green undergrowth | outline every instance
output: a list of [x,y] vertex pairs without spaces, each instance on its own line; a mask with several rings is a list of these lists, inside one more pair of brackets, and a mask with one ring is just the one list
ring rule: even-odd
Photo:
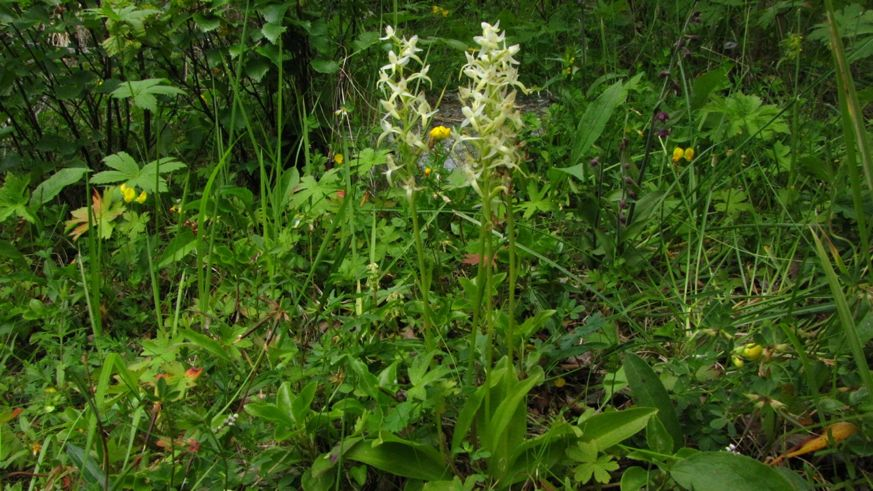
[[374,2],[33,1],[0,4],[0,260],[0,478],[3,489],[623,489],[865,489],[872,485],[870,340],[873,336],[871,238],[873,210],[873,11],[861,2],[650,1]]

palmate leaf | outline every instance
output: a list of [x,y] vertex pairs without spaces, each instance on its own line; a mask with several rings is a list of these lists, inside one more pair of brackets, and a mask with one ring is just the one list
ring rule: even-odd
[[134,104],[138,107],[152,112],[156,112],[157,106],[157,100],[155,95],[184,95],[185,91],[176,87],[165,85],[166,79],[144,79],[146,80],[122,82],[115,90],[111,92],[111,96],[118,99],[133,98]]
[[[102,197],[95,189],[92,199],[92,205],[91,209],[92,215],[90,222],[98,227],[101,239],[109,239],[113,230],[113,220],[122,214],[125,209],[121,202],[113,200],[111,192],[105,193]],[[88,231],[90,226],[87,207],[83,207],[71,212],[72,218],[65,222],[66,230],[70,232],[71,237],[75,240]]]
[[30,180],[26,177],[22,177],[12,174],[7,174],[3,184],[0,188],[0,222],[4,221],[11,216],[15,215],[32,223],[36,220],[27,207],[28,202],[27,191],[27,186]]
[[[186,167],[185,164],[171,157],[167,157],[150,162],[141,168],[131,156],[125,152],[120,152],[103,158],[103,162],[109,167],[116,170],[105,171],[95,174],[91,179],[92,184],[112,184],[123,183],[131,187],[140,188],[149,193],[166,192],[167,188],[166,180],[158,175],[172,172]],[[154,189],[157,182],[158,189]]]

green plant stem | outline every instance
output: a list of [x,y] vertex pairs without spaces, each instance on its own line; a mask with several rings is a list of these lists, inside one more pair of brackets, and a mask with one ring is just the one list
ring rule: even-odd
[[868,397],[873,396],[873,379],[865,356],[863,344],[861,343],[855,322],[849,307],[848,302],[830,260],[816,231],[810,228],[814,240],[817,254],[834,298],[838,315],[851,351],[853,355],[861,379],[868,392]]
[[[504,195],[504,200],[506,211],[508,250],[508,266],[509,270],[508,283],[508,321],[506,335],[506,339],[507,351],[510,365],[514,364],[515,332],[516,296],[516,288],[518,272],[515,244],[516,235],[511,184],[508,191]],[[520,365],[523,366],[524,352],[523,345],[519,350]]]
[[427,351],[430,352],[435,348],[434,341],[432,320],[429,299],[430,280],[426,265],[424,248],[416,205],[416,194],[415,189],[408,191],[407,195],[410,213],[413,226],[413,233],[417,256],[417,260],[419,276],[419,291],[423,305],[423,331]]

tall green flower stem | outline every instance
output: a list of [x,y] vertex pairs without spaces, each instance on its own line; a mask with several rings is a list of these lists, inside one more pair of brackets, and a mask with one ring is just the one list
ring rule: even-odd
[[493,228],[491,204],[492,196],[490,182],[490,172],[486,171],[481,177],[483,193],[482,200],[482,219],[480,225],[480,249],[477,276],[477,291],[474,299],[473,320],[470,337],[468,369],[467,376],[470,384],[475,374],[475,358],[477,336],[479,332],[484,332],[486,336],[485,370],[490,369],[493,355],[491,347],[493,336],[493,325],[491,312],[493,305],[491,282],[493,261],[492,232]]
[[418,272],[419,277],[418,282],[419,291],[423,307],[423,333],[425,341],[426,350],[429,352],[435,349],[431,307],[430,308],[429,297],[431,277],[427,268],[426,263],[424,248],[416,203],[416,191],[414,189],[407,191],[407,199],[412,222],[414,239],[417,256]]
[[[469,381],[474,377],[476,342],[480,329],[487,336],[484,357],[485,370],[490,370],[493,365],[494,316],[493,307],[493,261],[494,257],[493,230],[493,200],[501,193],[507,194],[507,210],[511,216],[511,176],[521,160],[515,144],[518,130],[522,127],[521,117],[515,105],[516,88],[524,90],[524,86],[518,81],[517,62],[513,57],[519,50],[518,45],[508,46],[498,24],[481,23],[482,35],[474,38],[479,47],[476,53],[466,53],[467,63],[462,70],[470,81],[469,86],[459,88],[459,96],[464,105],[462,109],[465,118],[460,128],[467,130],[458,139],[458,144],[468,150],[462,157],[462,167],[470,184],[482,198],[482,220],[480,226],[480,252],[477,279],[477,294],[474,300],[473,325],[470,336]],[[514,317],[516,276],[514,250],[510,254],[510,318]],[[503,343],[511,360],[513,356],[514,326],[511,320]],[[497,181],[504,171],[507,182]],[[514,237],[514,224],[510,224],[511,228],[510,238]],[[510,241],[510,248],[514,249],[514,243]]]
[[[512,186],[510,181],[507,186],[507,191],[504,195],[504,202],[506,217],[508,249],[508,267],[509,271],[508,284],[508,318],[506,335],[507,345],[507,355],[511,365],[514,361],[515,336],[516,288],[518,273],[517,256],[515,246],[516,233],[515,226],[512,193],[511,194]],[[519,355],[520,363],[523,367],[524,350],[522,346]]]
[[[384,114],[381,122],[382,132],[378,141],[389,140],[394,144],[394,153],[388,156],[386,176],[391,186],[398,182],[405,193],[412,225],[417,258],[418,292],[423,305],[423,333],[428,351],[435,349],[432,316],[429,300],[431,278],[428,270],[416,202],[417,194],[416,177],[419,172],[419,157],[429,150],[424,137],[434,112],[431,108],[421,87],[422,83],[430,83],[427,73],[430,67],[417,55],[422,50],[416,47],[418,37],[400,38],[391,26],[386,26],[386,36],[380,39],[391,41],[395,47],[389,53],[389,63],[380,69],[379,86],[387,97],[380,101]],[[419,67],[418,71],[412,69],[415,65]]]

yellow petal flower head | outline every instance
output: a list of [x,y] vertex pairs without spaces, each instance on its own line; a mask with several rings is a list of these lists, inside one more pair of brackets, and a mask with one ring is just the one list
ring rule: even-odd
[[148,194],[144,191],[143,190],[135,200],[137,203],[142,204],[146,201]]
[[690,147],[684,150],[684,157],[686,161],[691,162],[694,158],[695,152],[693,147]]
[[[672,161],[675,163],[679,162],[683,157],[684,153],[683,149],[680,147],[676,147],[673,151],[672,157]],[[693,155],[693,151],[692,149],[692,153]]]
[[429,177],[430,176],[432,172],[432,168],[428,166],[427,165],[424,169],[424,173],[425,177]]
[[429,133],[431,140],[436,141],[441,141],[447,139],[451,134],[451,129],[443,125],[439,125],[431,129]]
[[344,158],[343,154],[339,153],[336,153],[333,158],[333,161],[338,165],[342,165],[344,162]]
[[136,192],[134,188],[130,187],[125,184],[121,184],[119,188],[123,199],[125,203],[129,203],[136,198]]

